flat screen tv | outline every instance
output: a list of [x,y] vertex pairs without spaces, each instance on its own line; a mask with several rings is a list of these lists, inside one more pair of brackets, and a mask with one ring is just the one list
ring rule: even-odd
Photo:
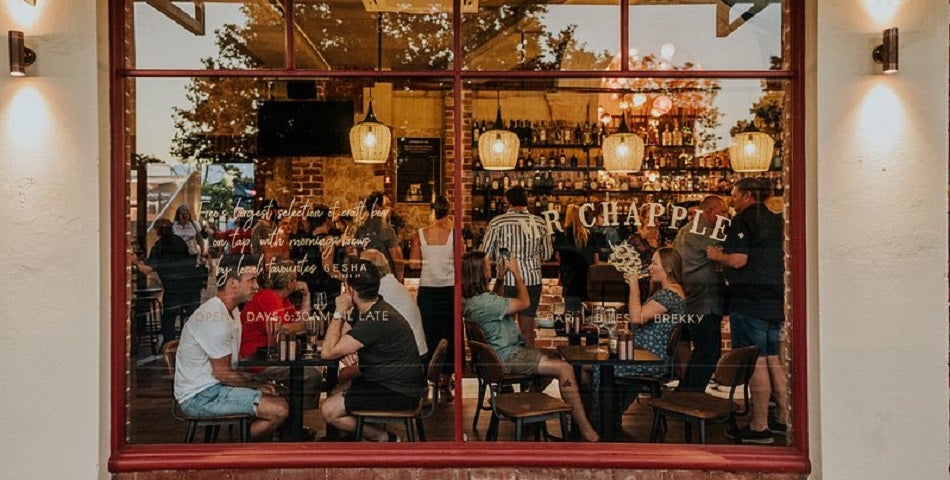
[[257,151],[259,156],[310,156],[341,155],[350,153],[348,132],[353,125],[354,105],[349,101],[263,101],[257,112],[258,128]]

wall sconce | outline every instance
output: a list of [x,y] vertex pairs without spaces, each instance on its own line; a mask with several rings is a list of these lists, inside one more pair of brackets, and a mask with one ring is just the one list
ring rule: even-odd
[[883,43],[875,48],[871,54],[875,62],[882,65],[883,74],[894,74],[899,70],[898,53],[899,39],[897,27],[885,29],[883,32]]
[[33,64],[36,59],[36,55],[34,51],[24,45],[24,39],[23,32],[12,30],[8,32],[9,57],[10,63],[10,75],[15,76],[25,76],[25,67]]

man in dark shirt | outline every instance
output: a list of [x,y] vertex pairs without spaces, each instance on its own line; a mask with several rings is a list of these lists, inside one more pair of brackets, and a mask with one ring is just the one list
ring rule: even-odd
[[[348,389],[335,390],[322,405],[321,412],[326,422],[345,432],[355,432],[356,418],[349,412],[360,410],[400,410],[416,408],[427,387],[414,336],[408,322],[378,295],[380,276],[378,269],[368,260],[357,260],[344,265],[345,291],[336,300],[336,307],[322,346],[322,357],[326,359],[342,359],[345,365],[359,365],[360,376],[354,379]],[[367,424],[363,430],[364,439],[380,441],[397,441],[398,437]],[[351,307],[357,309],[359,320],[351,326],[344,321]]]
[[[784,434],[786,430],[787,402],[786,368],[778,356],[779,335],[784,317],[784,237],[782,216],[768,210],[762,202],[770,195],[770,183],[758,178],[743,178],[737,182],[732,192],[732,203],[737,212],[726,232],[726,240],[722,249],[713,246],[707,247],[707,258],[723,265],[728,284],[731,336],[734,349],[754,345],[761,350],[750,384],[753,406],[752,419],[748,427],[736,433],[746,442],[768,444],[773,443],[773,433]],[[776,419],[771,423],[768,418],[769,399],[773,394],[776,402]]]

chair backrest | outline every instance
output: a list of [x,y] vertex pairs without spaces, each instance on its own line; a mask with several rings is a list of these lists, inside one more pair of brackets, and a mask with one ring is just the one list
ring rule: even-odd
[[428,381],[438,386],[441,378],[441,371],[448,349],[448,339],[442,338],[439,342],[433,353],[427,368],[427,374],[426,374]]
[[167,373],[170,375],[174,376],[175,372],[175,365],[176,355],[179,344],[179,339],[168,341],[162,348],[162,354]]
[[477,323],[470,321],[465,321],[465,330],[467,338],[469,342],[474,341],[487,344],[487,339],[483,329]]
[[587,275],[587,281],[588,299],[594,301],[617,302],[628,302],[629,288],[623,274],[612,265],[608,264],[596,264],[589,267]]
[[690,342],[682,339],[683,332],[685,328],[681,323],[674,328],[669,337],[666,350],[667,355],[671,358],[671,373],[673,378],[682,379],[691,355],[691,351]]
[[717,382],[721,385],[728,385],[730,388],[730,397],[738,386],[747,386],[754,371],[755,365],[760,353],[758,347],[751,346],[732,350],[722,355],[716,367],[715,376]]
[[479,341],[470,340],[469,343],[477,375],[485,381],[489,383],[494,383],[504,379],[505,375],[504,367],[502,362],[495,351],[488,345]]

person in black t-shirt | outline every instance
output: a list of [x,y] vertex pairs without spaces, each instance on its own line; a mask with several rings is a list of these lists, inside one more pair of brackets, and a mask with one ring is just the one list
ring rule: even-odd
[[[725,233],[726,239],[723,247],[707,246],[707,257],[723,266],[727,281],[732,344],[735,349],[755,344],[761,351],[750,384],[753,407],[751,423],[737,433],[744,442],[767,444],[773,443],[773,433],[785,434],[788,402],[786,370],[778,355],[779,334],[784,318],[784,237],[782,216],[767,209],[763,203],[771,192],[770,183],[759,178],[743,178],[737,182],[732,192],[732,203],[737,213]],[[776,403],[776,418],[771,422],[768,417],[769,398],[774,395]]]
[[[349,413],[358,410],[400,410],[416,408],[427,387],[413,332],[404,318],[377,294],[381,277],[377,268],[367,260],[356,260],[344,265],[346,281],[345,292],[336,298],[336,309],[328,327],[321,354],[324,359],[342,359],[344,365],[358,364],[361,375],[353,380],[349,387],[335,390],[322,405],[321,412],[326,422],[345,432],[355,432],[356,418]],[[367,424],[363,430],[364,439],[380,441],[397,441],[399,437]],[[345,321],[347,312],[354,306],[360,319],[351,326]]]

